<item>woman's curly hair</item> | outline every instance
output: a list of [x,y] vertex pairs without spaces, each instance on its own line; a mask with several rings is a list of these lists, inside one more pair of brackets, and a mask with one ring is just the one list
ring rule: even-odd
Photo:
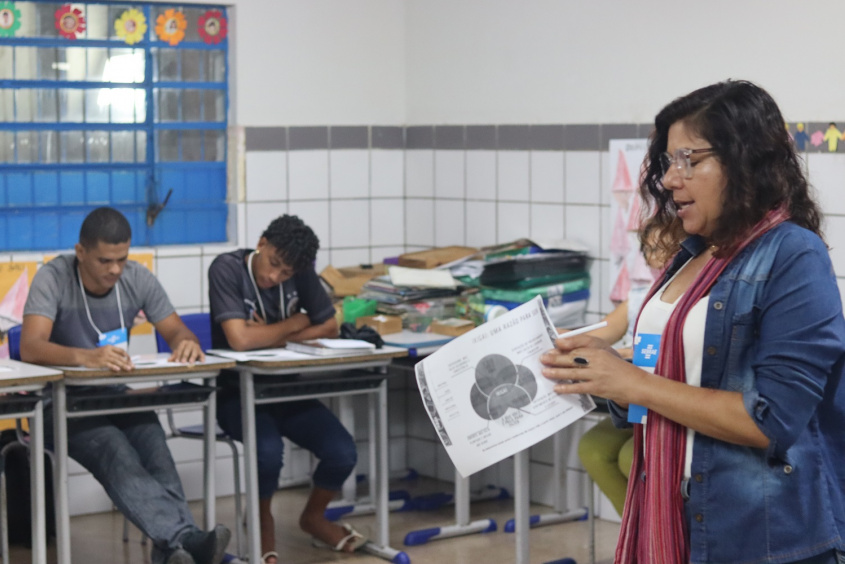
[[262,235],[277,251],[280,258],[297,273],[306,268],[313,266],[319,246],[319,240],[314,231],[297,216],[285,214],[272,221]]
[[708,243],[718,246],[717,256],[727,254],[766,213],[784,205],[793,222],[822,236],[821,225],[822,216],[803,172],[801,163],[778,106],[766,91],[750,82],[729,80],[702,88],[674,100],[657,114],[644,165],[645,171],[640,187],[640,192],[650,216],[645,222],[656,224],[662,235],[659,239],[668,246],[667,251],[674,252],[685,236],[674,205],[671,191],[663,188],[660,155],[667,150],[669,128],[680,120],[692,131],[710,144],[727,180],[721,212]]

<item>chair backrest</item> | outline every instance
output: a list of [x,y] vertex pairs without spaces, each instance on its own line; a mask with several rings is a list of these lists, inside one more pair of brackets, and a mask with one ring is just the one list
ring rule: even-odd
[[21,325],[16,325],[9,329],[6,335],[8,344],[9,354],[11,359],[21,361],[20,352],[20,347]]
[[[185,324],[198,338],[203,351],[212,348],[210,313],[196,313],[179,316]],[[157,348],[159,352],[171,352],[170,348],[162,336],[156,331],[156,338]]]

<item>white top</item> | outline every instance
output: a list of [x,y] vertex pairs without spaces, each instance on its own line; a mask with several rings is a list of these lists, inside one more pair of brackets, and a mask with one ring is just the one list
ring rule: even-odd
[[[682,330],[685,362],[686,383],[693,386],[700,386],[703,354],[704,333],[709,296],[704,296],[693,307],[688,314]],[[662,300],[662,296],[671,279],[649,300],[644,308],[637,327],[637,337],[644,335],[662,335],[670,317],[681,297],[674,302],[668,303]],[[687,434],[684,476],[689,478],[691,474],[691,464],[695,432],[691,429],[687,429]],[[653,373],[653,368],[641,367],[643,369]]]

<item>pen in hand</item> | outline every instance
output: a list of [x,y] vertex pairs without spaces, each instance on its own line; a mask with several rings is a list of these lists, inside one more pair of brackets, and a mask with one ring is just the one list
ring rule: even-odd
[[591,331],[602,328],[607,326],[607,321],[602,321],[597,323],[589,325],[562,334],[557,338],[567,338],[590,332]]

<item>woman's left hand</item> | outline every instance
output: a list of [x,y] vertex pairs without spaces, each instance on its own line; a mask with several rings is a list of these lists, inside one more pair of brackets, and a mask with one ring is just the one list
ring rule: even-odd
[[558,382],[555,386],[555,392],[559,394],[589,394],[608,399],[624,406],[630,403],[637,403],[636,399],[638,387],[646,373],[622,359],[616,351],[597,338],[584,335],[569,338],[562,337],[556,340],[556,348],[544,354],[540,361],[544,365],[543,374],[546,378]]

